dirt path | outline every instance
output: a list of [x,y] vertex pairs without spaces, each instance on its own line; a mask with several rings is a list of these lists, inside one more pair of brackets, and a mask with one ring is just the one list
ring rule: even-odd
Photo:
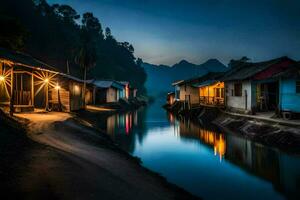
[[[47,145],[56,151],[55,156],[45,156],[39,155],[44,163],[40,163],[41,159],[33,160],[31,165],[37,167],[41,172],[41,166],[45,166],[42,170],[42,177],[36,177],[28,188],[34,188],[39,185],[38,182],[43,182],[43,184],[48,184],[51,189],[51,193],[64,199],[164,199],[192,199],[192,196],[165,181],[160,177],[150,172],[142,167],[129,156],[115,149],[115,148],[103,134],[79,124],[73,119],[71,115],[64,113],[50,113],[48,114],[22,114],[17,116],[31,120],[28,125],[30,138],[39,143]],[[42,180],[44,175],[46,180]],[[47,163],[54,166],[48,166]]]

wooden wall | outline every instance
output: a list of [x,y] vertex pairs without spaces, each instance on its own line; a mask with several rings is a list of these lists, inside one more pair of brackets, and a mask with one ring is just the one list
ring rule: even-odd
[[[68,90],[68,83],[63,83],[63,85],[60,85],[59,95],[62,111],[67,112],[71,111],[70,110],[70,92]],[[50,100],[49,102],[55,105],[59,105],[58,92],[58,90],[54,88],[53,87],[50,91],[49,100]]]
[[70,100],[70,109],[71,111],[75,111],[78,110],[83,109],[83,100],[82,96],[83,88],[83,84],[71,81],[69,82]]
[[113,102],[117,102],[119,100],[118,97],[118,90],[114,88],[108,88],[106,92],[107,92],[106,95],[107,95],[106,99],[107,103]]

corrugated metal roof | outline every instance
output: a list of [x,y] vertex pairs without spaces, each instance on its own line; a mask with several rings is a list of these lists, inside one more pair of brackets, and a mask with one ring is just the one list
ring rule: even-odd
[[124,85],[117,81],[113,80],[97,80],[92,83],[97,87],[102,88],[108,88],[113,87],[119,89],[123,89],[124,87]]
[[223,81],[243,80],[247,79],[252,77],[258,73],[263,71],[270,67],[271,66],[285,60],[289,60],[293,61],[290,58],[286,57],[281,57],[279,58],[263,62],[253,63],[247,63],[249,62],[243,63],[241,62],[240,64],[234,67],[228,71],[224,73],[224,74],[220,80]]
[[207,80],[205,81],[193,84],[191,85],[194,87],[202,87],[210,85],[215,83],[219,81],[213,80]]

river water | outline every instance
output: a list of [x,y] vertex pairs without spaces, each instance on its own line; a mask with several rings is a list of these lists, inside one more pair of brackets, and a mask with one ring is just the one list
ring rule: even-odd
[[279,199],[300,199],[300,156],[287,154],[276,149],[272,149],[235,135],[226,134],[220,131],[216,127],[210,126],[204,127],[193,123],[188,120],[179,120],[160,107],[163,102],[157,102],[148,107],[138,111],[110,116],[107,120],[106,127],[108,133],[117,144],[132,155],[140,158],[144,166],[158,173],[167,178],[167,180],[204,199],[270,199],[274,200]]

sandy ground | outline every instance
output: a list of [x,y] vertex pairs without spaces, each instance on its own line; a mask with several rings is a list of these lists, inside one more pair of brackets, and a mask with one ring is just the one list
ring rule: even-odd
[[20,114],[16,116],[28,119],[28,136],[36,142],[47,146],[47,148],[33,148],[29,150],[24,159],[27,170],[20,168],[23,174],[18,179],[22,191],[27,199],[38,199],[42,198],[51,199],[158,199],[192,199],[193,197],[177,187],[167,183],[164,179],[142,167],[132,157],[117,149],[104,134],[81,124],[74,120],[70,114],[64,113],[49,113],[47,114],[38,113],[34,114]]

